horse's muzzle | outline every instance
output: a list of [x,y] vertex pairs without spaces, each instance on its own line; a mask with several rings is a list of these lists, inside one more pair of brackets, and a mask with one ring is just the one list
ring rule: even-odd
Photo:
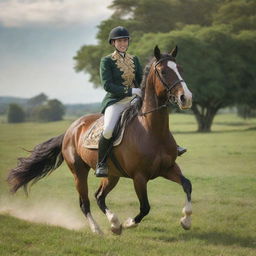
[[192,93],[190,98],[190,96],[188,97],[186,97],[183,93],[182,96],[181,94],[177,101],[177,103],[180,109],[183,110],[190,109],[192,106]]

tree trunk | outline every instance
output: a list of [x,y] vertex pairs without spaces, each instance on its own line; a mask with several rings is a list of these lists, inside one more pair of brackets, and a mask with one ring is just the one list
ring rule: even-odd
[[195,115],[198,125],[198,132],[211,132],[211,128],[213,121],[214,118],[219,108],[211,108],[213,107],[199,108],[199,106],[195,104],[192,106],[192,110]]

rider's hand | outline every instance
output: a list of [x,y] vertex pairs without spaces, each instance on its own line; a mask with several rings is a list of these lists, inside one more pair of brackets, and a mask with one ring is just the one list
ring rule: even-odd
[[138,95],[136,96],[142,97],[142,93],[140,88],[132,88],[132,95]]

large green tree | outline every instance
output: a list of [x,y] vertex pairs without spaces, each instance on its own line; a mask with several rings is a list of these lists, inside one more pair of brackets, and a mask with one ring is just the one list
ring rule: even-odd
[[98,44],[93,46],[83,46],[74,57],[76,61],[76,70],[89,73],[94,86],[99,86],[99,74],[98,70],[100,58],[104,55],[110,53],[112,49],[107,43],[107,37],[110,29],[115,26],[124,25],[132,32],[131,52],[139,56],[144,65],[152,54],[152,50],[157,43],[165,52],[178,45],[180,49],[178,60],[185,68],[184,76],[193,92],[193,106],[192,110],[198,122],[198,131],[207,132],[211,130],[211,126],[215,115],[220,108],[246,102],[254,105],[256,92],[255,83],[255,73],[253,69],[255,65],[255,15],[256,1],[250,0],[228,0],[224,1],[196,0],[161,0],[157,1],[149,0],[114,0],[111,6],[113,13],[111,18],[102,22],[99,26],[98,37]]
[[94,85],[96,87],[100,86],[99,75],[99,65],[101,57],[110,53],[113,49],[107,42],[108,35],[111,28],[121,25],[126,26],[131,33],[132,44],[136,42],[146,33],[150,33],[169,32],[177,28],[181,28],[188,24],[198,24],[203,26],[212,24],[212,15],[217,9],[220,0],[161,0],[157,1],[153,0],[114,0],[110,7],[113,11],[113,15],[108,19],[101,22],[98,27],[98,31],[97,35],[98,43],[97,45],[85,45],[80,48],[74,58],[75,62],[75,70],[78,72],[87,72],[90,76],[90,80]]
[[[133,50],[137,51],[144,60],[150,55],[155,44],[159,42],[159,46],[166,52],[170,51],[176,43],[180,49],[177,58],[177,62],[183,66],[184,70],[183,76],[193,93],[193,104],[192,109],[198,123],[198,131],[205,132],[210,131],[213,120],[218,110],[225,107],[233,105],[237,98],[237,93],[241,87],[240,80],[241,71],[247,64],[242,58],[238,51],[243,46],[239,40],[229,32],[229,27],[225,26],[207,27],[193,26],[189,26],[180,31],[175,31],[168,33],[146,34],[141,38],[141,42],[137,42],[134,46]],[[143,41],[143,48],[139,47]],[[252,69],[247,71],[252,73]]]

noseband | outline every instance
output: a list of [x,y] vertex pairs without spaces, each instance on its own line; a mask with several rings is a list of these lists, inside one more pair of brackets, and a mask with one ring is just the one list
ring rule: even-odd
[[174,61],[169,57],[164,57],[155,62],[154,67],[155,72],[157,76],[166,90],[168,95],[168,97],[166,103],[152,110],[139,114],[140,116],[144,116],[149,113],[154,112],[158,110],[169,106],[170,104],[175,102],[175,100],[173,100],[175,97],[171,92],[172,89],[178,84],[182,82],[184,82],[184,80],[180,79],[174,81],[170,86],[167,84],[159,73],[156,67],[162,62],[166,60]]

